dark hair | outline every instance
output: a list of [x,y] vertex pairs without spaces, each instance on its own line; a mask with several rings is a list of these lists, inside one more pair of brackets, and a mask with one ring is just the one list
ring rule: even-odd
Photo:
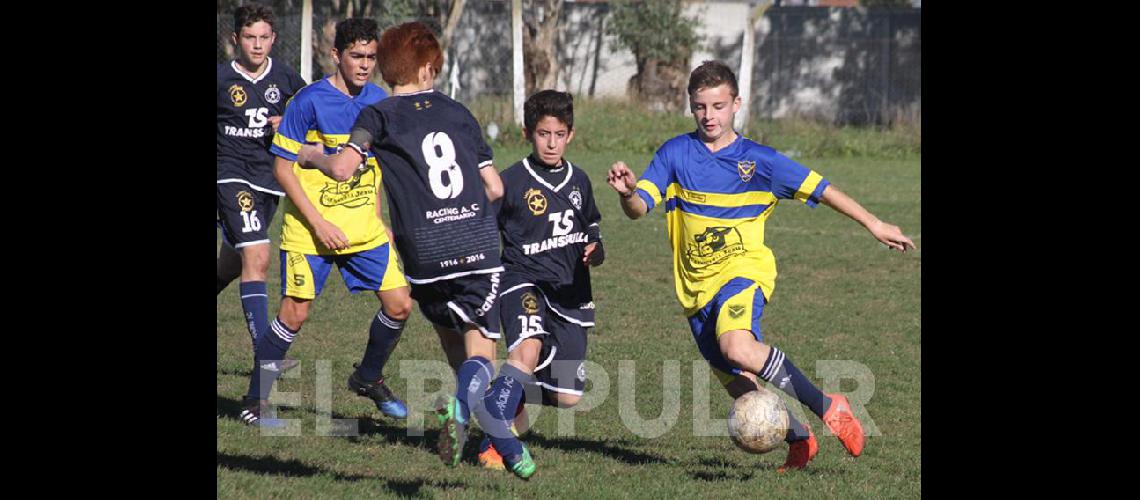
[[416,81],[418,68],[430,62],[437,75],[442,69],[443,57],[439,42],[431,30],[421,22],[408,22],[385,30],[380,39],[379,47],[380,59],[379,66],[383,80],[390,86],[413,83]]
[[358,42],[369,43],[379,38],[379,30],[377,22],[373,19],[365,18],[350,18],[340,21],[335,28],[335,35],[334,46],[338,52],[342,52]]
[[692,71],[688,85],[688,92],[690,96],[694,94],[699,90],[703,88],[711,88],[728,83],[732,97],[738,96],[738,86],[736,77],[732,70],[725,64],[719,61],[711,60],[706,60],[699,66]]
[[275,31],[274,24],[274,15],[271,7],[254,3],[249,3],[237,8],[234,13],[234,34],[240,34],[242,28],[249,26],[259,21],[263,21],[270,25],[271,30]]
[[538,121],[545,117],[554,117],[566,124],[569,130],[573,130],[574,115],[573,110],[573,98],[571,94],[551,89],[547,89],[538,92],[529,97],[524,104],[524,125],[529,132],[533,133]]

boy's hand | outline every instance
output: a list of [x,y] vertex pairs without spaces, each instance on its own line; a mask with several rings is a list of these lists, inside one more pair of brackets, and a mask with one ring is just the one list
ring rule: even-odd
[[885,244],[888,248],[898,250],[904,252],[909,248],[914,249],[915,245],[909,238],[902,234],[901,229],[894,225],[882,221],[878,221],[869,225],[868,229],[876,239]]
[[340,228],[324,219],[321,219],[313,224],[314,231],[323,245],[332,250],[343,250],[349,248],[349,241],[347,237]]
[[279,115],[277,116],[272,116],[268,117],[268,121],[272,127],[275,134],[278,131],[279,125],[283,117]]
[[618,161],[613,164],[607,175],[607,181],[611,187],[623,197],[627,197],[632,196],[636,188],[636,177],[623,161]]
[[582,261],[588,266],[597,266],[602,264],[604,257],[604,252],[598,250],[598,242],[591,242],[585,248]]

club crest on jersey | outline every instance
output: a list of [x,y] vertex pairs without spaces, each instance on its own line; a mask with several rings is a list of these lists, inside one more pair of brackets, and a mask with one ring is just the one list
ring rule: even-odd
[[276,84],[271,84],[264,94],[264,97],[267,102],[273,104],[280,102],[281,95],[279,90]]
[[548,205],[547,200],[540,190],[531,188],[524,193],[524,195],[528,207],[532,214],[536,216],[541,215],[545,213]]
[[247,95],[244,89],[240,85],[236,84],[230,87],[228,91],[231,99],[233,103],[236,107],[240,107],[244,105],[247,100]]
[[577,186],[574,186],[571,192],[568,197],[575,208],[581,210],[582,208],[582,196]]
[[736,319],[741,317],[745,311],[745,307],[739,304],[729,305],[729,314],[732,318]]
[[738,172],[743,182],[747,182],[753,177],[755,170],[756,166],[755,161],[747,160],[745,161],[738,161]]
[[238,205],[242,212],[249,212],[253,209],[254,205],[254,201],[253,197],[251,193],[247,191],[240,191],[236,196]]
[[528,314],[534,314],[538,312],[538,305],[537,298],[532,292],[524,292],[521,297],[521,304],[524,311]]

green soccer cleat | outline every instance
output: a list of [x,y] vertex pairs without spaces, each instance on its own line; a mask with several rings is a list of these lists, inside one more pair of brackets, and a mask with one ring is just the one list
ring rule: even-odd
[[437,449],[439,456],[444,463],[452,467],[458,466],[461,460],[463,448],[467,438],[467,423],[460,420],[461,414],[458,399],[451,395],[448,395],[437,403],[436,410],[441,427]]
[[522,456],[516,457],[517,461],[513,463],[508,459],[504,459],[504,463],[511,472],[523,479],[529,479],[536,471],[537,467],[530,454],[528,449],[524,444]]

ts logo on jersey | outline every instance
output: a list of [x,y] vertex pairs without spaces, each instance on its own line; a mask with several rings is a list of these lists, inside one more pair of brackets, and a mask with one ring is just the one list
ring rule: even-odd
[[236,107],[240,107],[244,105],[247,100],[247,95],[244,89],[240,85],[236,84],[230,87],[228,91],[231,99],[233,103]]
[[253,209],[254,205],[254,201],[253,197],[251,193],[247,191],[239,191],[236,196],[238,205],[242,212],[249,212]]
[[755,170],[756,166],[755,161],[745,160],[747,161],[738,161],[738,172],[743,182],[747,182],[753,177]]
[[531,188],[524,193],[524,198],[526,199],[527,205],[532,214],[536,216],[541,215],[545,213],[548,205],[547,200],[540,190]]

